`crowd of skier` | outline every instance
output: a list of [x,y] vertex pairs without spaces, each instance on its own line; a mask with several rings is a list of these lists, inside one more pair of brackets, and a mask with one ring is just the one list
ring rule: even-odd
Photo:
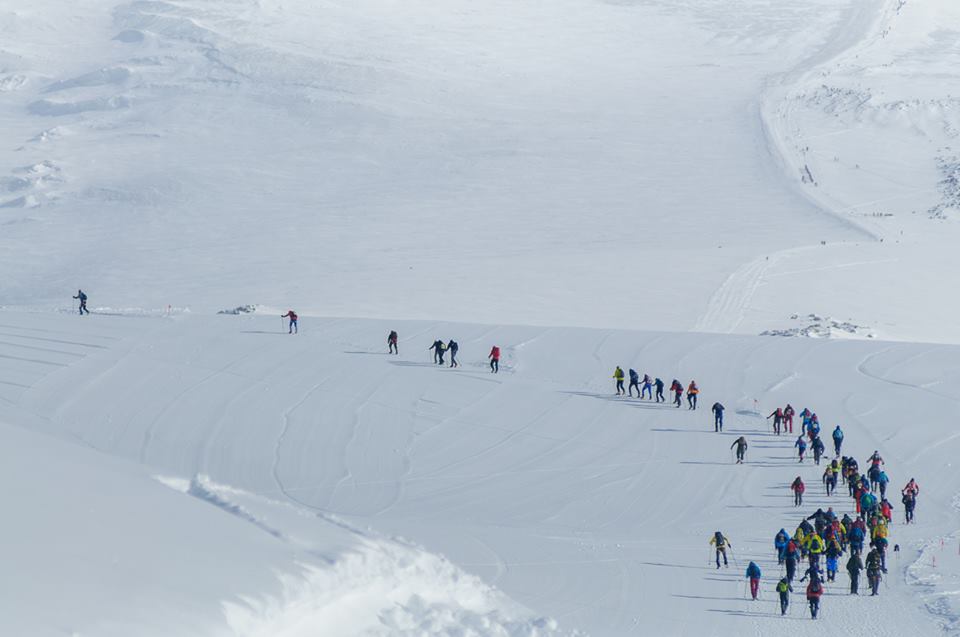
[[[844,433],[838,425],[831,434],[835,456],[826,462],[821,479],[826,497],[834,498],[840,485],[844,485],[850,502],[850,513],[838,514],[831,505],[825,510],[819,508],[810,515],[802,517],[792,534],[782,527],[773,537],[773,548],[780,571],[775,586],[781,615],[788,613],[794,586],[800,583],[812,618],[816,619],[820,612],[820,603],[827,583],[836,582],[841,566],[848,574],[850,595],[860,595],[861,574],[866,574],[867,589],[872,597],[880,594],[880,586],[886,573],[894,507],[887,498],[889,480],[882,457],[877,449],[867,459],[864,472],[855,457],[842,455]],[[826,448],[820,437],[820,425],[816,414],[807,408],[799,413],[799,436],[794,445],[798,450],[798,462],[803,464],[808,443],[813,452],[814,463],[819,465]],[[770,413],[774,435],[792,434],[795,411],[789,404]],[[900,491],[905,524],[913,523],[919,485],[912,477]],[[729,566],[727,553],[732,551],[732,543],[720,530],[708,541],[714,548],[716,569]],[[751,598],[756,601],[761,593],[762,570],[755,561],[750,561],[745,571]],[[807,487],[800,475],[789,484],[795,507],[804,507],[803,499]],[[747,446],[746,437],[740,436],[730,447],[736,449],[736,463],[744,463]],[[899,552],[899,546],[893,544],[893,552]]]
[[[893,522],[894,507],[887,498],[889,480],[882,457],[876,449],[868,458],[864,473],[855,457],[842,455],[844,433],[838,424],[830,434],[835,456],[827,461],[821,478],[826,497],[833,499],[839,486],[844,485],[852,504],[850,513],[837,514],[832,505],[802,517],[793,534],[782,528],[774,535],[773,548],[780,571],[775,587],[781,615],[788,613],[795,583],[806,585],[802,588],[812,619],[818,617],[826,583],[835,582],[842,563],[849,579],[849,594],[859,595],[861,575],[865,571],[870,596],[877,596],[887,568],[890,527]],[[767,416],[774,436],[794,435],[794,417],[799,419],[798,437],[793,443],[799,464],[805,463],[807,450],[811,450],[815,466],[825,459],[826,446],[821,437],[821,427],[818,415],[805,407],[798,415],[791,404],[777,408]],[[664,380],[629,369],[627,373],[617,365],[613,374],[616,395],[644,399],[666,404]],[[458,367],[459,343],[437,339],[427,349],[432,351],[434,363]],[[673,379],[669,387],[673,405],[680,409],[685,390],[689,410],[696,410],[700,389],[692,379],[685,389],[678,379]],[[716,531],[708,542],[713,548],[716,568],[729,567],[728,553],[732,554],[733,544],[721,531]],[[920,487],[912,477],[900,491],[906,525],[913,522]],[[755,561],[750,561],[745,572],[752,601],[760,598],[763,571]],[[807,486],[799,474],[789,485],[795,508],[803,507]],[[740,436],[729,447],[734,450],[737,464],[744,464],[749,446],[745,436]],[[723,432],[724,405],[717,401],[711,407],[715,432]],[[491,373],[499,373],[500,347],[494,344],[488,356]],[[387,338],[388,353],[398,355],[398,333],[392,329]],[[289,334],[298,332],[298,316],[292,309],[281,316],[289,319]],[[81,290],[73,298],[79,300],[79,314],[89,313],[86,294]]]

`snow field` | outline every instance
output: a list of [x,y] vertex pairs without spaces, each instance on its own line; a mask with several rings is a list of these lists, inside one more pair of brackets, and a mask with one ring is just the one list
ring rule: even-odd
[[[810,405],[828,429],[839,422],[847,433],[845,448],[862,460],[876,448],[885,456],[894,487],[915,476],[922,486],[917,525],[906,528],[896,519],[890,540],[904,548],[880,600],[849,599],[833,586],[824,601],[825,620],[839,627],[869,626],[884,636],[909,625],[934,627],[911,570],[925,541],[950,534],[956,526],[955,484],[933,468],[951,463],[956,443],[947,424],[957,409],[955,348],[863,341],[823,342],[773,338],[303,318],[299,336],[288,336],[270,316],[80,317],[4,312],[4,356],[18,356],[19,346],[54,348],[51,340],[101,345],[61,367],[2,357],[2,380],[20,378],[30,387],[2,386],[16,422],[140,463],[161,476],[179,476],[180,491],[196,491],[205,484],[231,485],[213,493],[247,512],[233,517],[285,551],[311,542],[286,519],[306,514],[412,541],[453,564],[388,543],[307,569],[282,579],[283,592],[245,593],[242,612],[228,602],[227,624],[238,634],[293,634],[333,617],[336,607],[322,587],[347,573],[394,570],[408,575],[356,580],[360,619],[389,635],[422,622],[441,627],[495,626],[509,634],[580,630],[590,635],[616,635],[638,630],[722,635],[780,629],[771,604],[744,601],[742,569],[751,558],[763,567],[768,602],[776,574],[771,541],[777,530],[800,522],[787,486],[797,474],[810,484],[805,515],[821,505],[850,510],[847,497],[826,498],[819,489],[821,468],[796,463],[790,438],[776,438],[752,409],[756,398],[767,412],[776,404]],[[699,382],[702,406],[696,412],[611,396],[613,365]],[[426,348],[435,338],[454,336],[461,345],[461,370],[435,367]],[[715,529],[730,536],[738,564],[718,573],[706,561]],[[718,399],[728,407],[726,432],[714,435],[708,406]],[[467,589],[441,584],[450,595],[434,603],[430,581],[448,582],[456,564]],[[493,342],[505,349],[501,375],[490,375],[484,357]],[[741,434],[751,443],[746,466],[733,466],[730,445]],[[400,356],[385,355],[385,337],[391,327],[400,331]],[[797,635],[818,629],[804,622],[790,622]],[[474,575],[513,600],[481,586]]]

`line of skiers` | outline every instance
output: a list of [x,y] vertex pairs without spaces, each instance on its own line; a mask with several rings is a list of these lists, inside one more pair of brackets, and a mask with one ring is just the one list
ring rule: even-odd
[[[633,390],[637,392],[636,398],[654,400],[658,403],[665,402],[664,392],[665,382],[658,377],[652,378],[646,373],[641,381],[639,374],[632,367],[626,375],[621,367],[617,366],[614,371],[613,376],[617,396],[627,395],[633,398]],[[695,410],[697,406],[697,398],[700,391],[696,381],[691,381],[686,389],[688,409]],[[677,408],[681,407],[684,390],[683,385],[674,378],[668,390],[674,394],[672,402]],[[625,391],[624,384],[629,374],[629,386]]]
[[[461,366],[457,358],[459,351],[459,345],[455,340],[451,339],[446,343],[440,339],[436,339],[427,349],[433,351],[433,362],[438,365],[442,365],[446,364],[444,356],[449,355],[449,368],[457,368]],[[491,373],[498,373],[501,354],[500,346],[494,345],[488,355],[489,362]],[[395,330],[391,330],[387,336],[388,353],[398,355],[398,334]]]

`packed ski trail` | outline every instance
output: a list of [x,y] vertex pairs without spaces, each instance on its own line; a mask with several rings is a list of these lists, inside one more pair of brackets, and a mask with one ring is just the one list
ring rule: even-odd
[[[908,624],[935,629],[905,571],[917,558],[917,541],[951,533],[958,521],[951,503],[957,486],[930,471],[939,458],[950,458],[960,442],[943,433],[960,406],[949,382],[933,394],[923,388],[933,378],[960,378],[954,347],[861,342],[826,343],[769,338],[428,323],[303,319],[300,335],[288,336],[269,317],[87,318],[6,312],[6,355],[41,332],[51,336],[69,330],[84,356],[55,367],[17,357],[0,357],[0,380],[22,379],[25,386],[0,388],[16,421],[124,458],[144,461],[157,473],[188,481],[199,473],[242,494],[279,501],[412,541],[498,586],[510,599],[558,621],[561,627],[602,636],[648,632],[721,635],[781,630],[786,620],[795,634],[814,634],[826,622],[840,630],[867,629],[892,636]],[[796,463],[792,436],[777,437],[752,409],[755,397],[762,408],[790,403],[815,407],[826,429],[841,423],[847,434],[845,450],[861,459],[880,448],[895,485],[915,476],[923,486],[917,525],[905,529],[898,509],[890,540],[902,546],[879,599],[852,599],[844,594],[845,574],[827,588],[821,622],[803,621],[801,594],[787,620],[775,613],[772,588],[779,573],[772,544],[777,529],[791,528],[821,505],[849,512],[852,500],[822,495],[819,466]],[[618,363],[669,378],[696,379],[703,391],[698,411],[613,396],[611,369]],[[426,347],[437,336],[461,343],[461,370],[433,365]],[[735,564],[716,571],[708,541],[717,529],[732,539]],[[745,601],[743,569],[751,559],[764,569],[762,602]],[[494,342],[509,352],[499,377],[490,374],[484,356]],[[810,485],[806,507],[794,509],[788,485],[799,474]],[[718,399],[728,407],[725,431],[716,435],[708,406]],[[730,445],[741,434],[750,442],[745,465],[734,465]],[[387,355],[384,337],[391,327],[401,332],[400,355]]]

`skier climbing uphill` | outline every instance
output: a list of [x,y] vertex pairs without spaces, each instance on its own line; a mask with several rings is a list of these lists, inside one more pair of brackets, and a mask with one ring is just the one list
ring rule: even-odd
[[841,453],[841,449],[844,437],[843,432],[838,424],[832,434],[835,450],[835,456],[839,457]]
[[783,417],[782,409],[778,407],[766,419],[774,418],[773,423],[774,433],[778,435],[781,433],[781,425]]
[[296,313],[291,309],[286,314],[282,315],[282,318],[289,318],[289,327],[288,334],[298,333],[298,317]]
[[71,298],[79,300],[79,314],[82,316],[84,313],[89,314],[89,311],[87,307],[87,296],[82,290],[78,290],[78,294]]
[[751,597],[754,601],[757,600],[761,576],[761,570],[755,562],[751,561],[746,570],[746,577],[749,581]]
[[748,444],[745,437],[741,436],[732,444],[730,448],[732,449],[736,446],[736,464],[742,464],[744,461],[746,451],[748,447]]
[[446,349],[446,344],[442,340],[438,339],[433,342],[433,344],[427,350],[434,350],[434,362],[439,365],[444,365],[444,353]]
[[681,408],[682,400],[683,388],[678,380],[674,379],[669,389],[675,394],[673,401],[677,408]]
[[729,541],[720,531],[716,531],[708,544],[716,546],[716,568],[720,569],[720,558],[723,557],[723,562],[725,567],[728,566],[727,555],[727,546],[732,549],[732,545]]
[[391,354],[398,354],[398,335],[395,330],[391,330],[388,336],[387,342],[388,344],[388,352]]
[[811,619],[816,619],[819,611],[820,599],[823,593],[823,586],[819,578],[812,578],[806,589],[806,595],[808,603],[810,607],[811,615]]
[[697,397],[699,393],[699,389],[695,381],[691,381],[688,387],[687,392],[688,405],[690,410],[696,410],[697,404]]
[[628,373],[629,373],[629,380],[628,395],[633,398],[633,391],[635,387],[637,391],[637,398],[641,398],[641,391],[640,387],[639,374],[635,370],[631,368]]
[[625,376],[623,371],[618,365],[613,374],[613,378],[616,382],[616,395],[619,396],[623,395],[626,393],[624,389],[624,380]]
[[779,599],[781,615],[785,615],[789,606],[789,595],[793,590],[789,580],[785,577],[778,582],[776,589],[779,595]]
[[499,346],[493,346],[489,355],[490,363],[491,373],[499,373],[499,363],[501,355]]
[[804,459],[804,456],[807,446],[806,442],[801,434],[793,445],[798,449],[799,462],[802,463]]
[[722,432],[723,428],[723,414],[725,407],[719,402],[715,402],[711,408],[714,415],[715,425],[715,432]]
[[794,499],[796,507],[802,506],[802,500],[803,494],[805,490],[805,486],[800,476],[797,476],[793,482],[790,487],[794,494]]

